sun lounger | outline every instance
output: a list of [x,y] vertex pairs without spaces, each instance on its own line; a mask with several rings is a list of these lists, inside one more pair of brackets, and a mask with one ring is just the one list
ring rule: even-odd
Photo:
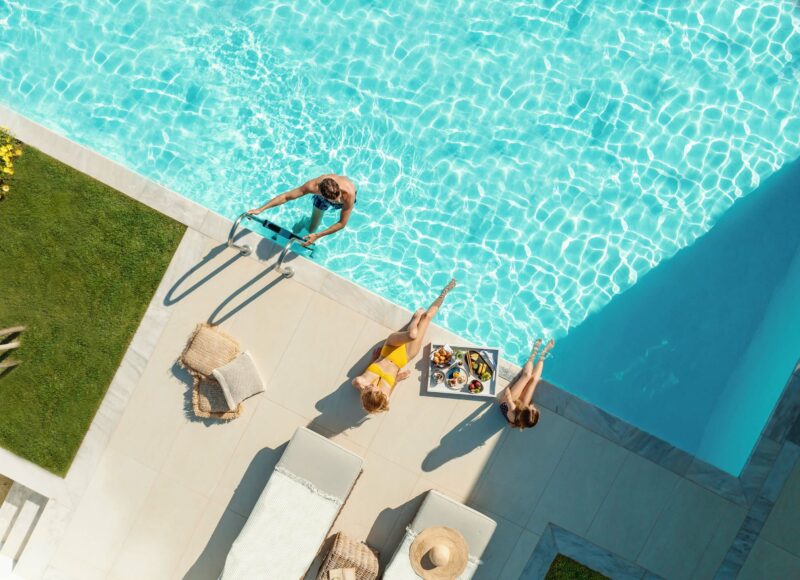
[[221,580],[250,580],[255,578],[298,579],[303,577],[312,563],[361,472],[363,459],[309,429],[299,428],[294,434],[227,557]]
[[432,489],[427,494],[414,519],[407,530],[402,542],[392,558],[383,576],[384,580],[419,580],[409,561],[409,550],[413,541],[417,534],[428,528],[442,526],[456,529],[463,535],[469,549],[469,562],[466,569],[460,576],[460,580],[468,580],[472,578],[480,564],[480,559],[489,543],[496,527],[496,522],[488,517]]

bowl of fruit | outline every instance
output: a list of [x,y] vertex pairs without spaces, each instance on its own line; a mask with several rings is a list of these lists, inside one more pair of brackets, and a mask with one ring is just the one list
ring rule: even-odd
[[482,392],[484,387],[480,380],[474,379],[469,384],[468,389],[471,394],[478,394]]
[[431,355],[431,360],[433,365],[440,368],[446,368],[453,362],[453,350],[447,345],[445,345],[433,351]]
[[446,384],[450,389],[455,390],[461,390],[467,381],[467,373],[462,369],[457,367],[450,370],[447,375],[447,380]]

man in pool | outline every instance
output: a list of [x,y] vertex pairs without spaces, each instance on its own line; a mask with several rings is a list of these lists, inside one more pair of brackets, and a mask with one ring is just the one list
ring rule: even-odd
[[[250,215],[256,215],[266,210],[283,204],[309,194],[313,195],[313,210],[308,229],[309,234],[305,238],[305,242],[301,245],[306,246],[314,243],[321,238],[332,234],[346,227],[349,218],[356,201],[356,188],[353,182],[345,176],[333,174],[325,174],[311,180],[296,188],[275,197],[262,206],[248,211]],[[338,222],[320,232],[316,233],[325,212],[330,209],[340,210],[340,214]]]

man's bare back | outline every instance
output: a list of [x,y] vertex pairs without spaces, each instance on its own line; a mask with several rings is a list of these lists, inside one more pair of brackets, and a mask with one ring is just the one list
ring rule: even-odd
[[[315,242],[322,237],[333,234],[346,226],[356,201],[357,190],[355,185],[348,177],[335,174],[324,174],[307,182],[291,191],[278,195],[261,207],[249,210],[250,215],[256,215],[266,210],[283,204],[309,194],[314,196],[312,216],[308,225],[308,234],[303,245],[307,246]],[[319,233],[315,233],[319,226],[325,212],[331,208],[340,210],[340,217],[338,222]]]

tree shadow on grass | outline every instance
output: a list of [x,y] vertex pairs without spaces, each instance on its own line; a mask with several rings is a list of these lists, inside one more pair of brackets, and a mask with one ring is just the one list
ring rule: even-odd
[[[14,359],[12,355],[14,353],[18,350],[18,347],[13,346],[6,350],[0,350],[0,378],[2,378],[16,369],[17,369],[20,363],[19,359]],[[0,335],[0,345],[10,345],[10,344],[18,341],[24,329],[16,328],[15,326],[14,332]]]

